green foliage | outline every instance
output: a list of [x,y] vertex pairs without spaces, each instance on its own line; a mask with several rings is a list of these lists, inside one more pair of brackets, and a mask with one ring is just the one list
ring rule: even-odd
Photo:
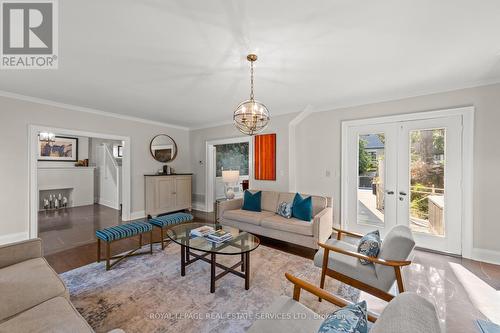
[[218,145],[215,146],[216,150],[216,176],[221,178],[222,174],[222,170],[240,170],[240,175],[249,175],[249,166],[248,162],[249,150],[249,145],[247,141],[243,143],[239,143]]
[[421,219],[428,219],[428,200],[427,198],[428,194],[421,192],[426,192],[425,185],[418,183],[412,188],[411,195],[411,203],[410,201],[411,216],[417,217]]
[[366,151],[366,146],[367,142],[365,140],[359,139],[358,142],[359,142],[358,157],[358,171],[360,175],[369,170],[373,168],[372,162],[370,154]]

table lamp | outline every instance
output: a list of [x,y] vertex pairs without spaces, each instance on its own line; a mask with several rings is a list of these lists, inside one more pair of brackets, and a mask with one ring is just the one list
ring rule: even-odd
[[223,170],[222,173],[222,180],[224,184],[225,188],[225,194],[227,199],[232,199],[236,196],[235,195],[233,188],[228,185],[233,184],[233,185],[239,181],[239,170]]

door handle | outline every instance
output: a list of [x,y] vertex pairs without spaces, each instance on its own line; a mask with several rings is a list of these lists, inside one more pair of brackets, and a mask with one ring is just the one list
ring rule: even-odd
[[386,193],[386,194],[391,195],[395,194],[393,193],[395,192],[391,190],[387,190]]
[[403,196],[406,196],[408,194],[402,191],[400,191],[399,194]]

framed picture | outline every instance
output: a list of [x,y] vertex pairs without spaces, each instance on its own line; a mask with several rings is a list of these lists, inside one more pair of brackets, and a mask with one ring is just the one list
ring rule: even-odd
[[39,140],[38,145],[38,161],[48,161],[71,162],[76,162],[78,159],[78,138],[68,137],[64,137],[56,136],[54,142],[48,142]]
[[254,178],[257,180],[263,180],[276,181],[276,133],[270,134],[256,135],[254,140]]

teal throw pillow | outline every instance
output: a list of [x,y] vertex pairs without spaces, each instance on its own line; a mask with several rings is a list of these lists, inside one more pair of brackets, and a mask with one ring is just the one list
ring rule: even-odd
[[252,194],[250,191],[246,190],[244,193],[244,198],[243,203],[242,210],[261,212],[261,196],[262,192],[260,191],[256,192]]
[[[369,233],[362,237],[358,245],[357,252],[365,255],[371,257],[378,257],[379,252],[381,247],[381,240],[380,235],[378,230]],[[360,263],[365,265],[371,263],[370,261],[363,259],[359,259]]]
[[313,209],[312,208],[312,197],[303,198],[299,193],[296,193],[292,206],[292,216],[295,218],[309,222],[311,222]]
[[324,320],[319,329],[318,333],[368,333],[367,310],[366,301],[355,304],[351,304],[332,313]]

